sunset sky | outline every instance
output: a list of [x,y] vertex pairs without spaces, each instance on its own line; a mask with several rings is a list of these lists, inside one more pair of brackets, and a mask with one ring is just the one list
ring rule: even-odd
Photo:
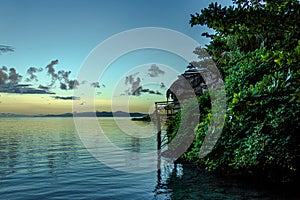
[[[121,105],[128,104],[131,112],[149,112],[154,101],[165,100],[165,91],[176,78],[178,72],[183,73],[188,61],[177,55],[160,50],[144,49],[121,55],[107,67],[102,77],[97,80],[91,80],[88,76],[83,80],[77,80],[78,74],[84,65],[85,61],[98,45],[115,35],[135,28],[156,27],[177,31],[186,35],[202,45],[208,43],[207,39],[201,36],[202,32],[209,31],[204,27],[199,26],[191,28],[189,23],[190,15],[195,13],[208,6],[211,1],[193,0],[154,0],[150,1],[144,0],[57,0],[0,0],[0,113],[37,114],[73,112],[72,105],[83,106],[82,111],[91,111],[90,102],[95,103],[95,109],[101,111],[110,111],[113,100],[114,109],[125,110]],[[84,85],[86,89],[94,92],[93,100],[85,98],[75,90]],[[113,51],[117,48],[122,48],[123,42],[118,45],[107,51]],[[228,4],[229,0],[217,1],[223,5]],[[101,70],[95,65],[95,71]],[[105,55],[99,55],[99,59]],[[141,88],[136,92],[137,88]]]

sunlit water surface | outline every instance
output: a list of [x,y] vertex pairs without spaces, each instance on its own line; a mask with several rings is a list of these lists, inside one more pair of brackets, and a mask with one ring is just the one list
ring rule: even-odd
[[[279,199],[284,199],[286,194],[280,194],[281,198],[271,192],[233,182],[229,183],[225,180],[207,174],[202,171],[190,166],[169,164],[162,167],[161,176],[156,170],[145,173],[129,173],[109,167],[93,157],[81,142],[72,118],[0,118],[0,199],[126,199],[273,199],[275,195]],[[115,144],[126,151],[135,153],[151,151],[155,150],[156,146],[155,127],[151,124],[144,124],[147,122],[135,122],[140,126],[144,126],[149,132],[149,137],[139,138],[126,134],[115,125],[112,118],[98,119],[103,127],[108,138]],[[119,160],[113,153],[113,148],[111,159],[117,161],[122,165],[127,163],[123,158]],[[128,160],[137,158],[128,156]]]

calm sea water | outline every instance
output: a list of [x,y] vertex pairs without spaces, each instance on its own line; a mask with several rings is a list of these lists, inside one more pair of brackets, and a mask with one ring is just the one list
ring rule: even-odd
[[[275,194],[262,188],[245,185],[238,182],[225,180],[207,174],[189,165],[173,164],[163,165],[160,175],[157,170],[143,173],[129,173],[125,171],[120,171],[104,164],[92,156],[80,139],[72,118],[0,118],[0,199],[119,199],[236,199],[281,199],[285,199],[286,193]],[[144,122],[137,122],[140,127],[144,126],[146,131],[149,131],[149,136],[144,135],[139,138],[126,134],[109,118],[99,119],[104,128],[106,136],[116,145],[129,152],[127,160],[114,154],[114,148],[109,159],[116,161],[121,165],[127,165],[129,160],[137,159],[134,155],[141,152],[155,151],[156,146],[155,127]],[[109,147],[103,143],[103,149]],[[125,130],[130,132],[130,126]]]

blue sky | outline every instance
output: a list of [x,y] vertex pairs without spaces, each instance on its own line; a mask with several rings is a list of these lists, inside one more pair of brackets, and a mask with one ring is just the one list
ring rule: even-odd
[[[6,45],[14,48],[14,52],[1,53],[0,58],[0,66],[5,66],[8,68],[15,68],[18,73],[23,76],[21,83],[25,83],[24,81],[27,76],[26,72],[29,67],[44,68],[43,72],[37,72],[39,81],[34,81],[29,83],[36,87],[39,85],[49,85],[51,80],[45,68],[51,61],[58,60],[58,64],[55,65],[56,72],[60,70],[71,71],[69,79],[76,79],[77,73],[85,59],[89,54],[97,45],[113,35],[133,28],[150,27],[158,27],[170,29],[178,31],[192,38],[202,45],[209,41],[200,35],[203,32],[208,30],[204,27],[198,26],[191,28],[189,23],[190,15],[200,11],[203,8],[209,5],[213,1],[189,0],[154,0],[150,1],[146,0],[49,0],[0,0],[0,45]],[[6,112],[10,111],[4,108],[4,103],[11,100],[13,94],[7,94],[3,93],[0,97],[0,108]],[[63,96],[68,96],[72,95],[71,91],[61,91],[57,85],[52,90],[56,95]],[[121,67],[118,67],[118,74],[125,74],[128,70]],[[230,3],[229,0],[217,1],[223,5]],[[101,82],[99,86],[106,85],[106,91],[109,87],[109,83]],[[48,94],[48,100],[58,101]],[[46,96],[40,95],[35,97],[35,101],[41,98]],[[144,63],[153,62],[146,57]],[[102,92],[99,88],[99,94],[105,92],[105,87]],[[185,64],[179,60],[178,64]],[[22,100],[23,96],[17,98]],[[101,94],[97,98],[101,99]],[[29,99],[28,95],[25,99]]]

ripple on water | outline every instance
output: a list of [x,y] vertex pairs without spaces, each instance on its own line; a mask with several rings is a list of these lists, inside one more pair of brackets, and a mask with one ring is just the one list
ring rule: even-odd
[[[139,174],[121,172],[104,165],[89,154],[79,138],[72,118],[0,118],[0,193],[1,199],[118,199],[233,199],[273,199],[272,195],[254,187],[250,188],[243,185],[226,182],[193,167],[180,165],[176,167],[171,164],[162,168],[160,179],[157,171]],[[150,137],[137,139],[125,134],[113,124],[111,119],[104,119],[105,129],[110,140],[123,149],[138,153],[155,149],[156,143],[154,133]],[[106,159],[112,159],[122,165],[126,165],[126,161],[111,149],[111,155]],[[109,146],[103,144],[99,146],[109,152]],[[152,126],[148,132],[154,131]],[[128,159],[136,159],[134,156]]]

